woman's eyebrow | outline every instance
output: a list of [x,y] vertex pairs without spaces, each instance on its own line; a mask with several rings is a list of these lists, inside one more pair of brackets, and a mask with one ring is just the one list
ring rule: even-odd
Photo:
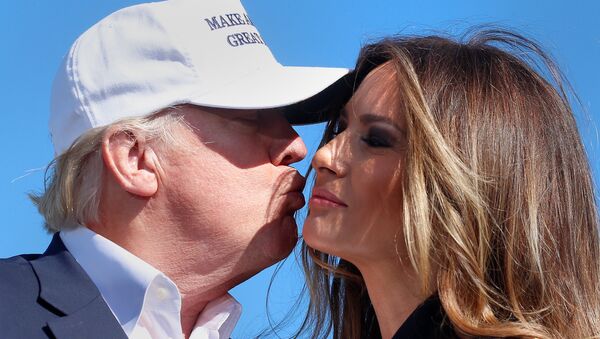
[[378,122],[382,122],[390,125],[397,129],[400,133],[405,133],[405,130],[399,126],[396,122],[389,118],[385,116],[369,113],[364,113],[366,114],[361,114],[359,119],[362,124],[368,124]]

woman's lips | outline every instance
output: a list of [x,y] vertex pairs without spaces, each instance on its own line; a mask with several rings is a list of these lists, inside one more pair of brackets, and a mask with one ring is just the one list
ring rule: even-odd
[[332,193],[324,189],[320,188],[314,188],[309,203],[310,207],[316,208],[320,207],[327,208],[327,207],[332,208],[344,208],[349,206]]

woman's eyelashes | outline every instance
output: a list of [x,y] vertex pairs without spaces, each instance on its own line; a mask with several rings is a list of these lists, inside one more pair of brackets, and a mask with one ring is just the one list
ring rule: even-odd
[[332,133],[332,138],[336,137],[337,136],[346,130],[347,126],[347,125],[346,121],[339,119],[333,124]]

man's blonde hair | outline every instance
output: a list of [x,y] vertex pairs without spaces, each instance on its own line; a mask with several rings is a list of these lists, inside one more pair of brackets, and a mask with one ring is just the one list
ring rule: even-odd
[[141,136],[148,141],[163,142],[176,140],[172,134],[174,125],[182,122],[181,117],[174,108],[164,112],[145,117],[124,119],[110,125],[94,128],[79,137],[68,150],[56,157],[47,167],[44,183],[44,191],[40,193],[32,193],[28,195],[46,221],[44,226],[48,232],[53,233],[65,229],[71,229],[88,222],[99,222],[99,206],[102,193],[102,180],[105,170],[101,152],[103,138],[109,129]]

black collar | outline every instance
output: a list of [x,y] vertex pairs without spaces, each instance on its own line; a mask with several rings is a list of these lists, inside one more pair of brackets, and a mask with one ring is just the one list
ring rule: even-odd
[[415,310],[400,327],[392,339],[435,339],[458,338],[454,332],[451,324],[449,320],[446,316],[442,306],[437,296],[433,296],[428,299]]

